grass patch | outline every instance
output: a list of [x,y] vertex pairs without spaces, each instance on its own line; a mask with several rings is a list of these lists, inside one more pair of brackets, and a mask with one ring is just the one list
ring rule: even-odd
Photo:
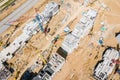
[[1,6],[0,5],[0,10],[3,10],[10,6],[11,4],[15,2],[15,0],[10,0],[8,1]]
[[3,0],[0,0],[1,3]]

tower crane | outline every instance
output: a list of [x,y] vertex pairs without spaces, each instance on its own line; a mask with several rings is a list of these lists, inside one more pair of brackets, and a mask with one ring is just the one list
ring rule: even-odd
[[41,59],[43,63],[46,64],[47,62],[45,58],[44,58],[42,54],[39,53],[41,51],[39,50],[38,50],[35,52],[40,54],[38,56],[39,59],[40,57],[40,61]]
[[17,22],[21,21],[25,19],[34,18],[36,22],[37,22],[39,27],[42,32],[44,32],[42,21],[42,16],[38,13],[38,9],[36,7],[35,10],[35,14],[36,12],[35,16],[23,16],[20,18],[16,20],[12,21],[10,21],[4,25],[12,25],[13,22]]
[[36,7],[35,10],[36,11],[35,20],[37,21],[41,31],[44,32],[43,26],[42,23],[42,16],[38,13],[38,9]]
[[47,25],[44,29],[43,26],[42,16],[37,12],[40,11],[36,8],[35,7],[36,16],[35,14],[35,19],[38,23],[41,31],[44,33],[45,33],[45,36],[50,30],[50,28],[48,28],[49,20]]

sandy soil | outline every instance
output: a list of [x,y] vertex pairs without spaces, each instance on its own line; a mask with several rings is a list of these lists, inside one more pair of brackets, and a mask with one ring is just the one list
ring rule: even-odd
[[[107,46],[117,47],[116,46],[117,42],[115,38],[115,33],[120,31],[119,22],[120,24],[119,19],[119,12],[120,14],[119,8],[120,6],[119,6],[117,1],[111,0],[104,0],[106,1],[102,1],[110,8],[110,11],[105,11],[101,17],[101,14],[99,13],[95,23],[95,25],[93,29],[93,32],[94,34],[92,38],[95,38],[94,43],[94,45],[89,45],[91,41],[91,37],[87,36],[83,39],[80,42],[80,47],[67,57],[67,60],[60,72],[59,71],[53,79],[54,80],[94,80],[93,75],[92,77],[94,67],[97,62],[97,61],[101,59],[102,52],[104,51]],[[104,45],[105,43],[106,47],[102,47],[98,48],[99,45],[98,45],[96,41],[103,35],[99,35],[100,31],[100,27],[101,27],[100,23],[103,19],[105,21],[107,25],[106,24],[107,30],[102,34],[105,36],[104,41]],[[110,75],[112,76],[108,79],[111,80],[109,79],[115,80],[119,80],[120,78],[118,74],[114,74],[116,75]]]
[[[94,9],[98,10],[100,7],[99,13],[96,19],[94,27],[92,33],[92,37],[91,35],[87,36],[80,40],[80,43],[78,49],[77,49],[67,57],[66,63],[65,63],[60,72],[59,72],[54,76],[53,80],[94,80],[94,78],[92,77],[94,66],[96,65],[97,61],[101,59],[102,52],[104,51],[107,46],[117,47],[116,46],[117,42],[114,34],[120,30],[119,13],[120,13],[119,8],[120,7],[117,1],[116,2],[113,0],[100,0],[100,2],[104,2],[108,7],[109,8],[108,10],[101,8],[99,2],[94,2],[96,3],[92,5],[93,10]],[[76,1],[74,3],[74,0],[65,0],[65,2],[61,5],[60,12],[52,18],[52,19],[48,25],[51,29],[50,33],[46,36],[40,32],[34,36],[32,38],[28,44],[19,52],[18,51],[19,54],[17,55],[12,59],[8,61],[9,63],[11,62],[15,65],[17,64],[17,67],[21,72],[19,76],[29,67],[32,65],[37,58],[38,54],[37,55],[36,50],[40,50],[43,51],[49,46],[50,42],[56,35],[61,33],[61,35],[64,34],[63,31],[64,27],[68,25],[70,26],[71,30],[73,30],[74,26],[75,26],[82,16],[82,12],[86,11],[89,8],[91,8],[91,7],[83,8],[85,7],[80,7],[80,3]],[[34,8],[38,8],[40,12],[44,9],[45,5],[50,1],[48,0],[42,0],[30,10],[23,16],[34,16],[32,15],[35,14]],[[28,22],[30,22],[26,20],[21,22],[22,23],[18,29],[15,32],[13,36],[10,40],[12,42],[21,32],[24,26],[26,21]],[[101,25],[101,21],[104,21],[106,25],[107,30],[106,31],[101,33],[100,29]],[[100,37],[104,37],[104,43],[105,47],[101,47],[97,42]],[[56,44],[57,47],[61,46],[62,41],[63,41],[65,36],[61,36],[57,43]],[[119,80],[119,76],[120,75],[116,74],[109,77],[118,80]],[[69,16],[65,22],[63,24],[62,22],[66,15],[70,15]],[[4,35],[11,31],[14,28],[12,28],[7,31],[3,33]],[[8,80],[13,80],[15,76],[16,72],[15,70],[15,72],[11,78]],[[54,1],[61,3],[60,2],[59,0],[51,0]],[[20,61],[20,64],[15,63],[17,62],[15,61]],[[71,4],[70,5],[68,8],[67,3]],[[32,19],[31,17],[30,21]],[[93,45],[90,44],[93,43]],[[118,0],[119,1],[120,3],[120,0]]]

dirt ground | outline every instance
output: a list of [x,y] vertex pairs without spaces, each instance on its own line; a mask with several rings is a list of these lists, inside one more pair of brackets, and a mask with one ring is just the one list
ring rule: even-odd
[[[98,16],[95,22],[95,24],[93,30],[93,34],[91,38],[91,36],[87,36],[83,39],[80,41],[80,45],[78,49],[76,50],[71,54],[67,57],[67,60],[63,67],[61,71],[56,74],[53,79],[54,80],[95,80],[92,75],[94,67],[97,62],[97,61],[101,60],[102,56],[101,56],[103,52],[107,46],[116,47],[117,43],[115,36],[115,32],[116,33],[120,31],[120,24],[119,20],[120,14],[119,16],[120,11],[119,10],[120,6],[118,4],[120,0],[116,1],[112,0],[105,0],[100,2],[104,2],[110,9],[108,12],[106,9],[103,13],[101,10],[99,14],[98,12]],[[97,40],[103,35],[100,35],[101,31],[100,30],[100,26],[101,28],[100,22],[104,20],[106,23],[107,30],[103,33],[102,33],[105,38],[104,39],[104,43],[105,47],[102,47],[98,45]],[[111,75],[109,79],[114,80],[119,80],[120,78],[120,76],[116,73],[115,75]],[[90,43],[91,42],[94,42],[94,45],[91,46]],[[92,41],[91,41],[92,39],[93,38],[96,40]],[[96,3],[97,5],[97,2]]]
[[[94,67],[99,60],[101,60],[102,57],[101,56],[106,47],[109,46],[116,47],[117,41],[115,38],[115,33],[120,31],[120,21],[119,23],[120,12],[119,10],[120,6],[119,4],[120,0],[114,1],[116,0],[100,0],[100,2],[96,1],[95,4],[92,5],[86,8],[80,6],[81,3],[76,1],[77,0],[64,0],[64,3],[62,4],[60,2],[60,0],[51,0],[57,2],[61,5],[60,9],[59,13],[52,18],[48,25],[51,29],[50,33],[46,36],[40,32],[38,33],[34,36],[32,38],[26,46],[20,51],[18,53],[15,57],[8,61],[9,63],[13,63],[15,68],[16,66],[18,71],[19,69],[21,72],[19,76],[19,79],[26,69],[32,65],[37,58],[38,54],[35,52],[38,50],[44,51],[49,45],[51,40],[58,34],[60,34],[61,35],[60,38],[56,44],[57,47],[61,46],[62,42],[63,41],[65,36],[62,36],[64,34],[63,30],[65,26],[69,25],[72,31],[74,27],[78,22],[82,16],[82,12],[86,11],[87,10],[92,7],[92,9],[99,10],[98,16],[97,16],[94,27],[93,28],[92,35],[85,36],[84,38],[80,40],[80,43],[78,49],[77,49],[67,57],[66,63],[65,63],[60,72],[57,73],[53,78],[53,80],[94,80],[93,75],[92,77]],[[35,5],[32,9],[27,12],[24,16],[33,16],[35,13],[35,8],[38,8],[41,13],[43,11],[45,6],[50,0],[40,0],[40,2]],[[21,21],[21,25],[18,28],[13,34],[10,40],[11,43],[18,35],[20,35],[25,24],[31,20],[32,18],[31,19],[27,21],[28,20]],[[98,39],[103,36],[104,42],[105,47],[101,47],[98,43]],[[103,21],[105,22],[105,26],[107,29],[106,31],[102,32],[100,30],[101,24],[99,24]],[[114,74],[116,75],[112,75],[109,77],[113,80],[119,80],[120,78],[118,74]],[[5,35],[9,33],[13,30],[13,26],[6,31],[0,35],[1,36]],[[102,8],[100,4],[102,2],[103,2],[107,5],[107,9]],[[17,71],[15,71],[15,72],[11,78],[8,80],[14,80],[15,75]],[[66,16],[68,16],[65,21],[62,20],[64,20]],[[93,45],[90,44],[94,43],[93,44]],[[18,62],[20,63],[15,63]],[[26,0],[22,0],[24,1]]]

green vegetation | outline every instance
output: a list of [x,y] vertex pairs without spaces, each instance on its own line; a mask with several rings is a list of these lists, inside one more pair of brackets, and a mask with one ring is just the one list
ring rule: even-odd
[[[1,6],[0,5],[0,10],[3,10],[10,6],[10,5],[16,1],[17,0],[8,0],[8,1]],[[1,3],[1,0],[0,1]]]
[[1,3],[3,0],[0,0]]

